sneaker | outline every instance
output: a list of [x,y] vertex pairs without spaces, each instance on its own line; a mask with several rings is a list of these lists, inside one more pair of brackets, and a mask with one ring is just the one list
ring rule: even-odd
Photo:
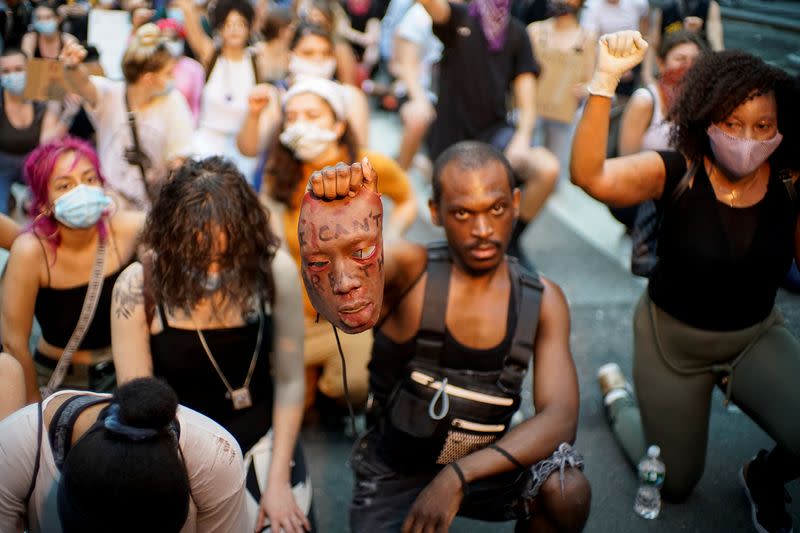
[[600,367],[597,374],[598,383],[604,400],[608,398],[610,394],[616,390],[623,390],[629,393],[631,389],[630,385],[626,380],[618,364],[614,363],[607,363]]
[[740,469],[739,478],[751,506],[751,514],[753,523],[758,533],[792,533],[792,517],[786,510],[786,506],[791,500],[783,485],[767,479],[763,472],[763,462],[767,454],[766,450],[761,450],[754,458]]

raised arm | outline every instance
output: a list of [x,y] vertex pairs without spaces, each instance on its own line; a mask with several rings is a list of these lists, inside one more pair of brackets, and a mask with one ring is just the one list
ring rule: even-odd
[[204,68],[208,68],[214,53],[215,48],[213,40],[207,35],[203,29],[199,14],[192,0],[174,0],[174,4],[181,9],[184,15],[184,25],[186,32],[186,41],[194,52],[198,60]]
[[76,42],[70,42],[65,44],[58,58],[64,66],[66,83],[71,92],[75,93],[93,108],[97,104],[98,96],[98,92],[95,86],[92,82],[82,63],[88,53],[83,46]]
[[275,87],[269,84],[259,84],[252,89],[248,98],[248,113],[237,137],[237,147],[244,156],[254,157],[264,150],[270,138],[280,126],[281,116],[278,91]]
[[150,335],[145,309],[143,269],[142,264],[137,262],[132,264],[121,273],[114,286],[112,294],[111,317],[111,327],[112,349],[118,385],[139,377],[153,376],[153,367],[149,341]]
[[593,78],[588,88],[590,95],[574,136],[570,166],[572,182],[597,200],[612,206],[628,206],[659,197],[663,189],[666,171],[660,157],[654,152],[643,152],[638,154],[606,160],[606,148],[608,140],[609,118],[612,99],[621,75],[642,61],[648,45],[637,31],[625,31],[600,37],[597,64]]
[[449,20],[451,12],[450,6],[447,0],[418,0],[420,4],[424,7],[431,17],[433,24],[444,24]]
[[723,26],[721,19],[721,12],[720,7],[717,1],[711,0],[705,24],[706,28],[706,37],[713,51],[721,51],[725,49],[724,45]]

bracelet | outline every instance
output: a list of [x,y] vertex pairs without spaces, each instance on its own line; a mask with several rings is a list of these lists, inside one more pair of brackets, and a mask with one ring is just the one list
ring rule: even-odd
[[515,457],[495,443],[491,443],[488,447],[495,450],[502,455],[518,468],[518,469],[523,470],[526,468],[523,464],[518,461]]
[[460,466],[459,466],[455,460],[454,462],[448,463],[456,473],[460,481],[462,486],[462,490],[464,498],[469,494],[469,487],[467,483],[466,479]]

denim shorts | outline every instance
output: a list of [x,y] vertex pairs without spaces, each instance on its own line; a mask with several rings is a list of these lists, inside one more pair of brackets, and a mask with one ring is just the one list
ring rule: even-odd
[[[394,533],[399,531],[411,507],[420,493],[439,471],[410,474],[398,472],[381,460],[375,451],[378,438],[368,433],[357,442],[350,461],[355,477],[355,483],[350,511],[350,528],[353,533]],[[562,443],[551,456],[537,463],[524,472],[512,472],[470,484],[470,493],[461,506],[458,515],[489,521],[527,520],[533,513],[535,500],[542,485],[554,471],[558,471],[563,485],[565,467],[583,468],[583,458],[566,443]]]

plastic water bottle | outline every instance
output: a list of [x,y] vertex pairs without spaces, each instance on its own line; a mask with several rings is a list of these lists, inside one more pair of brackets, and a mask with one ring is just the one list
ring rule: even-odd
[[638,472],[640,483],[636,496],[634,507],[635,512],[640,516],[647,519],[654,519],[658,517],[661,507],[661,501],[660,488],[663,484],[665,473],[665,465],[660,459],[660,447],[653,445],[648,448],[646,457],[642,459],[638,466]]

